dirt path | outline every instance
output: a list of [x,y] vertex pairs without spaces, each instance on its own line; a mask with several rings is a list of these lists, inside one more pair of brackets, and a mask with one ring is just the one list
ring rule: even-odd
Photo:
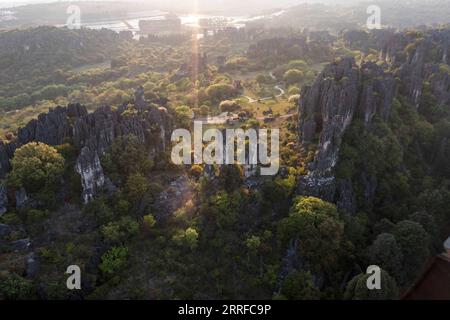
[[[242,97],[246,98],[248,101],[248,103],[252,104],[257,102],[260,101],[265,101],[273,99],[273,97],[272,96],[258,99],[255,99],[248,96],[243,95]],[[279,84],[274,86],[274,89],[279,91],[279,94],[274,97],[277,98],[282,96],[285,94],[285,90],[281,87],[281,84]],[[276,77],[272,74],[274,73],[270,72],[269,75],[273,80],[276,80]]]

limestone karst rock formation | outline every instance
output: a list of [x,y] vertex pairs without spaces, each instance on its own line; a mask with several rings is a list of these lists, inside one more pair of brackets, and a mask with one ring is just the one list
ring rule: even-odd
[[[172,119],[165,108],[160,108],[148,105],[138,91],[136,104],[137,112],[123,114],[126,107],[124,106],[116,110],[109,107],[102,107],[89,114],[85,107],[78,104],[70,104],[66,107],[57,107],[31,121],[24,127],[19,130],[17,140],[8,144],[0,143],[0,180],[5,178],[10,168],[9,161],[12,157],[15,149],[29,142],[34,141],[42,142],[51,145],[59,145],[70,141],[79,151],[75,169],[80,175],[83,188],[82,198],[86,202],[90,201],[106,181],[100,161],[100,157],[104,154],[109,146],[119,137],[134,134],[140,142],[146,146],[149,152],[149,157],[153,158],[159,153],[164,151],[170,140],[172,125]],[[1,187],[0,192],[0,212],[6,210],[5,187]]]
[[[450,74],[442,69],[442,64],[448,63],[450,36],[449,30],[431,30],[420,37],[416,34],[385,32],[377,36],[376,41],[379,45],[380,57],[384,63],[378,64],[371,62],[356,63],[354,58],[340,58],[326,67],[311,87],[304,87],[301,95],[299,111],[299,135],[302,143],[317,143],[317,150],[314,160],[310,165],[309,172],[299,183],[299,194],[316,196],[328,201],[335,202],[344,211],[355,212],[357,208],[352,182],[345,180],[337,180],[335,174],[336,167],[339,162],[340,149],[344,134],[356,117],[364,122],[365,130],[371,130],[371,124],[375,115],[383,121],[388,120],[394,99],[402,97],[414,108],[419,108],[424,104],[424,100],[430,96],[436,104],[445,107],[450,106]],[[373,197],[377,188],[376,177],[367,175],[363,172],[360,178],[367,199]]]
[[[362,116],[366,125],[369,126],[373,118],[377,114],[385,120],[388,116],[395,93],[395,81],[392,75],[384,72],[382,68],[373,63],[368,62],[358,66],[353,58],[343,58],[327,66],[311,87],[305,87],[301,96],[300,107],[300,133],[302,142],[310,143],[318,139],[317,153],[307,176],[303,178],[300,184],[300,193],[321,197],[329,201],[334,201],[337,187],[333,171],[338,162],[341,143],[343,136],[356,114]],[[348,187],[348,182],[341,185]]]

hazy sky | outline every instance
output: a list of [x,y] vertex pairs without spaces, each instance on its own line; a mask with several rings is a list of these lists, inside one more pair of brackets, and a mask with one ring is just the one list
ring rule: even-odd
[[[341,2],[357,1],[355,0],[271,0],[275,6],[279,6],[290,5],[299,3],[312,2]],[[4,5],[9,4],[17,5],[20,4],[38,3],[61,2],[68,2],[63,0],[0,0],[0,4]],[[221,3],[228,2],[225,0],[207,0],[212,3],[215,2]],[[186,0],[169,0],[166,2],[173,3],[179,1],[182,3]],[[135,2],[141,1],[150,3],[154,0],[132,0]],[[116,0],[94,0],[97,1],[118,1]],[[90,0],[71,0],[74,1],[92,1]],[[162,1],[156,0],[157,3]],[[265,2],[270,2],[268,1],[262,1]]]
[[315,3],[342,4],[354,2],[360,2],[365,0],[0,0],[0,8],[10,7],[28,4],[32,4],[58,2],[69,2],[84,1],[84,2],[95,1],[143,2],[147,4],[154,4],[156,9],[167,9],[171,10],[177,8],[182,10],[191,7],[198,7],[203,8],[206,10],[216,9],[220,10],[225,8],[230,9],[240,8],[242,10],[247,10],[260,11],[277,8],[285,8],[303,3]]
[[[33,4],[43,3],[58,2],[64,2],[66,1],[56,0],[0,0],[0,6],[14,5]],[[114,0],[96,0],[99,1],[116,1]],[[85,0],[76,0],[79,1],[87,1]],[[136,1],[140,1],[142,0],[138,0]],[[88,1],[90,0],[86,0]],[[152,0],[148,0],[150,1]]]

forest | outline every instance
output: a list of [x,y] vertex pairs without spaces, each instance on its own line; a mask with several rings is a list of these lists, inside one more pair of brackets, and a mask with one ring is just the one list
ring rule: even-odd
[[[0,298],[10,300],[33,299],[153,299],[205,299],[345,300],[402,299],[430,259],[444,251],[443,244],[450,234],[450,55],[450,27],[445,25],[421,29],[347,30],[340,32],[316,31],[275,26],[269,28],[228,28],[199,40],[185,35],[143,36],[137,41],[129,32],[64,28],[41,26],[0,32],[0,269]],[[261,175],[259,166],[206,164],[175,165],[171,160],[171,132],[180,128],[193,131],[196,120],[206,128],[231,129],[280,130],[280,168],[275,176]],[[368,290],[366,269],[373,264],[381,268],[382,290]],[[82,272],[81,290],[68,290],[66,268],[72,265],[79,266]]]

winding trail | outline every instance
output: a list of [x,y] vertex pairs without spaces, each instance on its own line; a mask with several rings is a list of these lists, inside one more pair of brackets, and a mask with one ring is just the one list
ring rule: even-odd
[[[248,96],[243,95],[242,97],[246,98],[248,101],[248,103],[252,104],[257,102],[260,101],[265,101],[273,99],[273,96],[257,99],[252,98]],[[281,87],[281,84],[279,84],[274,86],[274,89],[279,91],[280,93],[274,97],[277,98],[282,96],[285,94],[285,90]],[[269,72],[270,79],[277,80],[275,76],[274,76],[272,72]]]
[[[197,118],[196,121],[200,121],[204,124],[226,124],[232,117],[228,115],[228,112],[225,112],[217,116],[211,117]],[[280,97],[285,94],[285,90],[282,88],[282,84],[278,84],[274,86],[274,89],[279,91],[279,94],[275,96],[265,97],[266,98],[255,99],[251,97],[243,95],[241,97],[247,98],[248,103],[252,104],[258,102],[265,101]],[[289,113],[275,118],[277,119],[286,119],[296,114],[296,112]],[[271,71],[269,75],[271,79],[276,80],[276,78]],[[258,117],[257,120],[263,120],[267,117]]]

